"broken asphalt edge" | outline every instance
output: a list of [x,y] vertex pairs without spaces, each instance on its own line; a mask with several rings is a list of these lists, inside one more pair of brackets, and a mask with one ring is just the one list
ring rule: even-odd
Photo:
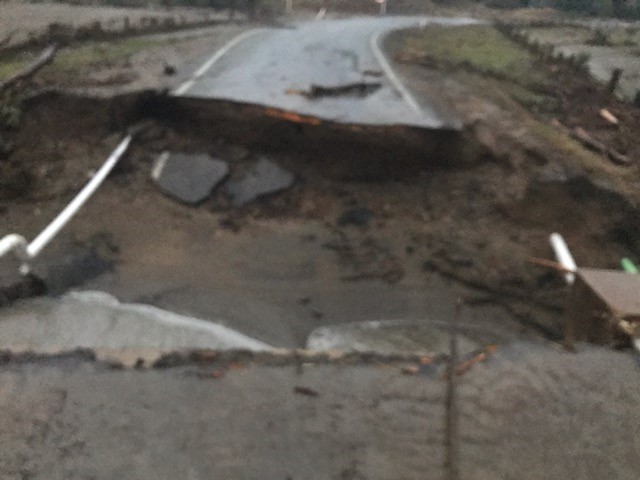
[[[370,364],[389,366],[410,363],[418,363],[425,358],[424,354],[407,353],[385,354],[373,352],[344,352],[335,350],[319,351],[300,349],[275,349],[267,351],[195,349],[177,350],[172,351],[152,348],[133,348],[119,349],[97,348],[93,349],[80,348],[71,350],[51,350],[47,352],[15,349],[0,350],[0,366],[24,364],[54,363],[69,360],[97,363],[111,369],[163,369],[190,366],[224,365],[234,363],[257,363],[268,366],[292,366],[305,364],[326,365],[366,365]],[[438,355],[430,358],[432,363],[444,363],[448,355]]]

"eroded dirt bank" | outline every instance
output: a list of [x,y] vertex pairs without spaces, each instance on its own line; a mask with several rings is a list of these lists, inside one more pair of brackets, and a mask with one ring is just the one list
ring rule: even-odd
[[[111,270],[84,286],[109,290],[125,300],[143,301],[208,318],[221,318],[262,338],[287,338],[286,345],[300,345],[312,329],[321,324],[370,319],[448,317],[457,296],[468,297],[472,320],[527,336],[559,337],[565,287],[555,274],[533,268],[525,262],[531,256],[551,257],[546,236],[557,229],[565,234],[579,264],[616,268],[620,256],[635,256],[640,249],[636,200],[605,177],[593,178],[586,172],[570,171],[553,156],[541,157],[519,169],[514,161],[530,154],[516,149],[507,155],[493,151],[477,130],[437,133],[397,128],[370,130],[346,126],[318,124],[308,119],[286,120],[280,112],[265,112],[252,107],[210,102],[201,108],[148,92],[100,100],[50,93],[27,100],[20,129],[4,132],[11,147],[3,158],[1,219],[6,229],[32,238],[68,202],[131,126],[137,133],[133,148],[91,203],[83,210],[49,252],[50,257],[87,245],[114,263]],[[195,208],[175,203],[157,190],[149,176],[155,157],[164,150],[209,153],[228,162],[233,176],[264,154],[297,176],[292,189],[240,207],[232,207],[222,191]],[[284,316],[300,326],[275,334],[267,318],[262,327],[249,320],[265,314],[272,319]],[[248,307],[243,299],[251,297],[255,302]]]

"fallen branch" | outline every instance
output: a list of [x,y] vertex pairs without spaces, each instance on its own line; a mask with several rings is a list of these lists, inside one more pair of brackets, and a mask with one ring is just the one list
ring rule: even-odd
[[587,131],[580,127],[575,127],[573,130],[566,127],[555,118],[551,123],[553,126],[560,129],[579,142],[588,149],[597,153],[604,155],[614,163],[621,165],[630,165],[631,163],[630,159],[626,156],[610,148],[590,135]]
[[31,77],[46,65],[52,61],[56,54],[57,50],[57,46],[54,44],[45,49],[39,57],[31,64],[21,71],[0,82],[0,93],[4,92],[14,85]]
[[557,271],[561,273],[575,273],[575,271],[571,269],[565,267],[558,262],[542,258],[533,257],[526,260],[531,264],[539,267],[548,268]]
[[606,146],[606,145],[592,137],[590,134],[580,127],[576,127],[571,132],[572,137],[580,142],[586,147],[591,150],[606,156],[613,162],[620,165],[629,165],[630,161],[628,157]]
[[609,110],[605,109],[601,109],[599,112],[600,117],[604,119],[609,124],[614,126],[618,126],[619,124],[619,119],[610,112]]

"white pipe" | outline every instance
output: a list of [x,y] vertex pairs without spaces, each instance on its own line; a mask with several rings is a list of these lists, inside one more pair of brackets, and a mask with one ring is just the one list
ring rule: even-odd
[[[573,272],[577,271],[577,266],[575,261],[569,250],[567,245],[562,236],[558,233],[552,233],[549,238],[551,245],[554,250],[558,262],[565,268]],[[565,279],[568,284],[573,284],[575,280],[575,273],[565,273]]]
[[315,20],[317,20],[318,21],[323,19],[327,11],[328,10],[324,7],[322,7],[318,12],[315,18]]
[[29,260],[29,256],[27,252],[27,248],[28,244],[25,238],[17,234],[9,234],[0,240],[0,257],[4,256],[10,252],[13,252],[16,257],[21,261],[26,262]]
[[27,246],[27,254],[31,257],[36,257],[41,251],[69,221],[86,202],[102,183],[127,149],[132,139],[132,135],[128,135],[118,146],[107,159],[102,167],[64,210]]
[[24,275],[29,272],[29,262],[39,254],[42,250],[60,231],[80,209],[99,187],[126,151],[132,139],[132,135],[128,135],[111,154],[100,169],[95,174],[87,184],[61,213],[28,245],[24,237],[16,234],[10,234],[0,240],[0,258],[11,251],[22,261],[21,271]]

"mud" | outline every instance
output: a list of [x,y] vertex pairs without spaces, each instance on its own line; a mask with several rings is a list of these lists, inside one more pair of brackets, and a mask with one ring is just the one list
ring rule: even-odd
[[[467,320],[511,332],[524,338],[560,338],[565,291],[560,277],[527,265],[529,256],[551,257],[546,236],[560,228],[581,266],[614,267],[623,255],[637,261],[639,238],[632,226],[638,224],[638,207],[629,194],[586,176],[573,176],[545,159],[516,171],[509,157],[495,154],[474,131],[425,131],[403,127],[369,128],[333,124],[244,105],[171,99],[153,92],[101,100],[50,93],[27,100],[23,125],[10,136],[17,147],[6,160],[34,177],[26,190],[2,201],[2,222],[9,229],[31,236],[58,211],[114,147],[127,127],[136,126],[137,136],[130,153],[90,205],[68,229],[80,246],[98,233],[109,233],[114,248],[108,253],[116,269],[89,282],[90,288],[107,290],[124,301],[148,303],[202,318],[227,318],[229,325],[273,345],[303,346],[308,334],[320,325],[365,320],[448,319],[457,296],[463,296],[471,307]],[[237,209],[221,191],[196,208],[178,207],[156,190],[148,176],[156,156],[163,150],[210,154],[229,162],[231,173],[245,169],[263,155],[273,159],[300,179],[293,188]],[[360,208],[372,212],[368,222],[359,225],[339,221],[346,211]],[[260,313],[264,323],[251,322]]]

